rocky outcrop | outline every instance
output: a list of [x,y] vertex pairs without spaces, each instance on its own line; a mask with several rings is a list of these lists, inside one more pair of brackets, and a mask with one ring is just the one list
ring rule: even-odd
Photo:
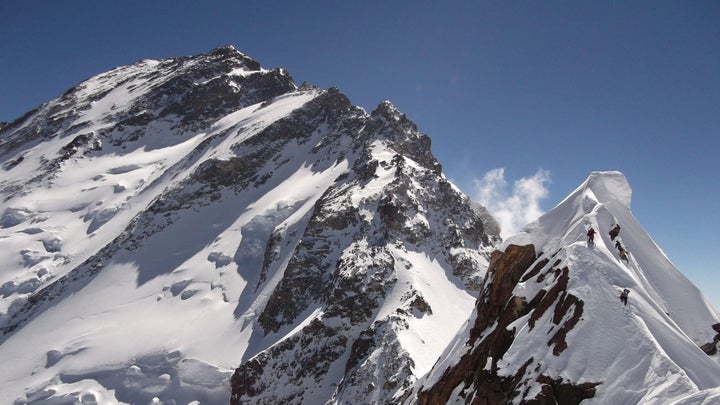
[[707,343],[701,346],[701,349],[707,354],[712,356],[718,354],[718,343],[720,343],[720,323],[712,324],[712,328],[718,333],[714,337],[712,342]]
[[[315,319],[300,332],[281,342],[244,363],[234,372],[231,379],[232,388],[231,404],[240,404],[250,402],[260,404],[300,403],[303,399],[304,390],[296,388],[312,386],[321,382],[331,365],[344,354],[347,343],[347,337],[341,329],[326,326],[322,321]],[[276,386],[278,380],[291,389],[283,390]],[[276,381],[268,383],[261,376],[272,376]]]
[[[548,257],[536,257],[534,245],[508,245],[504,251],[493,252],[481,295],[478,299],[475,310],[477,314],[466,344],[470,348],[455,365],[445,370],[441,377],[433,386],[421,388],[416,400],[418,404],[437,404],[446,403],[452,394],[459,391],[468,404],[505,404],[510,403],[543,404],[578,404],[581,400],[594,397],[594,387],[600,383],[592,382],[581,383],[565,381],[534,372],[540,367],[533,358],[526,359],[524,363],[501,367],[499,363],[513,343],[518,326],[517,321],[529,314],[527,326],[532,329],[539,318],[554,306],[551,323],[558,327],[556,332],[548,335],[547,345],[557,357],[568,347],[565,338],[582,316],[583,301],[566,292],[569,275],[569,268],[557,268],[558,261],[551,265]],[[545,284],[531,300],[512,294],[518,283],[533,282]],[[541,387],[539,394],[528,397],[530,387],[536,385]]]

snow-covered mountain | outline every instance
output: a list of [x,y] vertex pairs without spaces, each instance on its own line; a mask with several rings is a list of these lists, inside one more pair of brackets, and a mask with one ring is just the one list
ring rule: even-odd
[[[718,315],[701,294],[674,266],[636,220],[630,210],[631,190],[625,177],[619,172],[595,172],[579,187],[551,211],[505,242],[493,253],[483,288],[472,317],[429,374],[419,381],[408,403],[432,404],[449,403],[495,404],[509,402],[547,404],[566,403],[629,404],[720,404],[720,366],[699,347],[711,352],[717,343]],[[624,288],[630,291],[626,305],[618,298]],[[597,231],[591,243],[586,235],[590,228]]]
[[430,151],[430,139],[388,101],[369,113],[353,105],[336,89],[298,88],[284,69],[268,69],[229,46],[199,56],[143,61],[95,76],[2,128],[0,132],[0,260],[0,327],[0,398],[9,403],[295,403],[385,403],[406,390],[429,369],[471,314],[493,247],[499,241],[497,225],[482,207],[472,202],[445,178]]
[[[143,61],[95,76],[11,123],[0,124],[0,328],[0,397],[6,403],[250,404],[551,403],[711,403],[720,399],[720,367],[715,353],[720,337],[719,317],[694,286],[681,275],[631,215],[630,188],[622,173],[595,173],[556,208],[501,245],[498,226],[484,208],[469,199],[444,177],[426,136],[388,101],[369,113],[353,105],[339,90],[296,85],[284,69],[268,69],[229,46],[197,56]],[[617,297],[624,287],[631,291],[626,307]],[[598,231],[591,245],[585,236],[589,226]],[[621,225],[617,237],[608,234],[614,223]]]

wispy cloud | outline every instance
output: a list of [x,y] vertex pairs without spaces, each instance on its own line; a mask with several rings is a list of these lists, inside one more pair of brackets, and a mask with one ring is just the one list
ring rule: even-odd
[[474,199],[486,207],[499,223],[501,227],[501,236],[505,238],[519,231],[524,225],[535,220],[544,213],[540,206],[540,201],[548,196],[548,190],[547,186],[551,181],[549,171],[540,169],[532,176],[522,178],[513,182],[511,191],[505,178],[504,168],[497,168],[488,172],[481,178],[473,181],[475,193]]

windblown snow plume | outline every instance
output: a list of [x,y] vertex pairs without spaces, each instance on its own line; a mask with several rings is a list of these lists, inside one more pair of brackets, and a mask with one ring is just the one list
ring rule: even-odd
[[504,167],[488,171],[481,179],[474,181],[475,193],[475,200],[486,207],[499,223],[502,237],[506,238],[518,232],[522,227],[538,218],[544,213],[540,207],[540,201],[546,198],[548,194],[547,185],[550,181],[550,173],[544,170],[537,171],[533,176],[527,177],[514,181],[512,189],[508,191],[508,186],[505,176]]

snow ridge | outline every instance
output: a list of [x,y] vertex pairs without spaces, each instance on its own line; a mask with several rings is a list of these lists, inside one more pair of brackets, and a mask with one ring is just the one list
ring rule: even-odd
[[[686,397],[716,396],[711,392],[699,395],[720,385],[720,366],[698,347],[714,339],[712,325],[718,322],[718,315],[701,294],[672,264],[638,223],[630,211],[631,190],[625,177],[620,172],[593,172],[586,181],[551,211],[503,243],[490,265],[484,291],[478,301],[473,319],[428,375],[419,381],[415,399],[420,403],[432,403],[439,398],[449,402],[492,396],[494,380],[513,387],[504,400],[534,399],[543,404],[584,399],[583,403],[684,403]],[[513,293],[497,304],[506,307],[496,317],[488,316],[488,308],[498,294],[498,286],[511,275],[514,270],[517,278],[504,287]],[[504,257],[521,254],[528,263],[515,270],[501,266]],[[470,358],[488,360],[470,368],[470,373],[480,377],[460,377]],[[493,338],[504,330],[510,332],[502,348],[493,345]],[[624,306],[618,298],[623,289],[630,289],[628,304]],[[596,232],[592,242],[588,240],[587,232],[592,227]],[[459,385],[466,378],[475,381],[471,387]],[[522,253],[520,246],[532,247],[533,251]],[[617,235],[610,231],[620,225]]]

